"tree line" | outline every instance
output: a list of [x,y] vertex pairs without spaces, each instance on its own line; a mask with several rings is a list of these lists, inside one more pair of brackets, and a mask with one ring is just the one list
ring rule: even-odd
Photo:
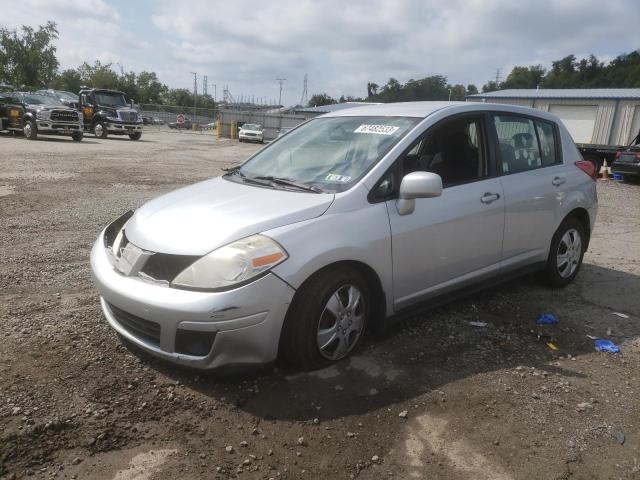
[[[190,107],[194,106],[194,95],[189,89],[172,89],[160,82],[155,72],[126,72],[121,68],[118,74],[111,63],[102,63],[97,60],[92,64],[85,62],[76,68],[66,69],[60,72],[55,45],[59,33],[55,22],[48,22],[37,29],[27,26],[11,30],[0,26],[0,84],[5,83],[19,89],[28,91],[49,88],[77,93],[84,87],[104,88],[122,91],[131,100],[141,103],[176,105]],[[197,107],[214,108],[216,103],[210,95],[198,95]]]
[[[624,53],[607,63],[601,61],[593,54],[579,60],[573,54],[552,62],[550,70],[541,65],[525,66],[515,66],[503,82],[490,81],[482,86],[482,92],[487,92],[504,89],[567,88],[640,88],[640,49],[629,53]],[[464,100],[466,96],[478,93],[478,88],[474,85],[449,84],[446,76],[434,75],[417,80],[411,79],[403,84],[391,77],[382,87],[372,82],[367,83],[367,97],[341,97],[336,99],[325,93],[311,95],[308,106],[320,106],[351,101],[388,102],[437,100]]]

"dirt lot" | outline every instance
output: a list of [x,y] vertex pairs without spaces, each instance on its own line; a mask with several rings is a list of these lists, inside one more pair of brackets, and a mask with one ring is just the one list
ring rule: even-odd
[[[88,136],[81,144],[64,139],[30,141],[0,134],[0,477],[104,479],[321,478],[571,479],[640,478],[640,186],[600,181],[600,218],[582,270],[575,284],[561,291],[549,291],[529,277],[408,320],[381,338],[369,338],[358,355],[334,368],[312,373],[298,373],[281,365],[257,374],[223,378],[174,368],[125,348],[103,320],[91,282],[88,259],[91,244],[102,227],[123,212],[169,190],[220,173],[220,168],[239,162],[258,147],[190,133],[148,133],[139,143],[123,139],[98,140]],[[589,335],[610,338],[621,344],[622,355],[595,352]],[[535,318],[542,312],[555,312],[561,323],[545,330],[535,326]],[[538,335],[550,335],[558,350],[551,350]],[[472,327],[468,321],[487,322],[487,327]]]

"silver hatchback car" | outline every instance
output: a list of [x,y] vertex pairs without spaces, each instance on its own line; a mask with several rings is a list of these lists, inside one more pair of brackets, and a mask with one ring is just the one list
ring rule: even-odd
[[301,368],[316,368],[345,358],[356,348],[366,329],[378,327],[414,307],[492,284],[499,279],[537,270],[550,286],[560,287],[572,281],[578,272],[595,221],[597,201],[593,164],[583,161],[564,125],[552,114],[521,107],[473,103],[417,102],[368,106],[339,111],[310,120],[264,148],[224,175],[166,194],[117,219],[101,232],[92,250],[91,264],[106,320],[123,338],[156,356],[186,366],[207,369],[233,364],[259,364],[273,361],[280,355]]

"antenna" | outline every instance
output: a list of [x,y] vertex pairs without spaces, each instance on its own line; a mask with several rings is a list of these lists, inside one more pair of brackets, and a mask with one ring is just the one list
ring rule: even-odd
[[305,73],[303,83],[303,89],[300,101],[300,105],[305,106],[308,102],[308,92],[307,88],[308,84],[308,74]]
[[281,106],[282,106],[281,98],[282,98],[283,83],[288,79],[285,78],[278,78],[275,80],[279,82],[279,100],[278,105]]

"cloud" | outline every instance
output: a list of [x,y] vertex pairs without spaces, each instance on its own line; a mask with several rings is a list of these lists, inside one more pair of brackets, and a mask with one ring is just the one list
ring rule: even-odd
[[71,66],[96,59],[123,63],[126,69],[157,71],[161,80],[173,87],[190,88],[193,70],[217,84],[219,97],[224,84],[237,96],[241,94],[278,98],[277,78],[286,78],[284,94],[287,104],[299,101],[304,74],[309,73],[309,93],[365,95],[367,81],[384,84],[390,76],[402,81],[438,74],[447,76],[452,83],[474,83],[479,86],[494,77],[498,67],[505,76],[514,65],[542,64],[548,67],[552,61],[573,53],[580,57],[593,53],[603,60],[640,47],[640,12],[634,0],[577,0],[522,2],[507,0],[330,0],[217,1],[193,0],[186,2],[164,0],[129,3],[119,0],[106,3],[101,0],[28,0],[19,4],[6,3],[2,17],[10,18],[14,25],[43,23],[48,19],[57,20],[60,29],[59,54],[62,65]]

